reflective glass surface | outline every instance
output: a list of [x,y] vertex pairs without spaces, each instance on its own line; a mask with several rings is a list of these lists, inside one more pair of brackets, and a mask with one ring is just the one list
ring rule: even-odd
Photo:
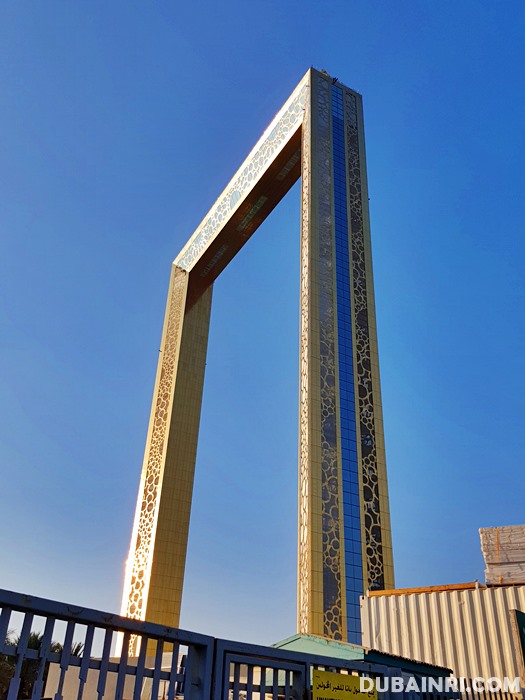
[[338,344],[342,458],[344,538],[348,641],[361,644],[361,637],[359,597],[363,592],[363,576],[362,565],[359,494],[353,359],[348,218],[347,204],[345,144],[343,108],[343,91],[337,86],[333,86],[332,93],[333,156],[334,170],[334,205],[336,268]]

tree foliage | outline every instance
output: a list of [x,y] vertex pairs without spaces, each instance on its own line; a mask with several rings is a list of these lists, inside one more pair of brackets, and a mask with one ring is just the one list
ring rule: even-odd
[[[24,700],[31,697],[34,684],[37,681],[40,659],[24,659],[21,671],[21,680],[18,695],[18,700]],[[6,700],[10,683],[15,673],[16,657],[8,654],[0,654],[0,700]],[[28,639],[27,648],[39,651],[43,643],[43,632],[30,632]],[[5,641],[6,645],[13,647],[13,651],[19,644],[21,636],[13,637],[13,632],[9,631]],[[71,655],[81,657],[83,652],[84,646],[82,642],[74,642],[71,648]],[[64,646],[58,642],[53,641],[50,646],[50,653],[61,654]],[[49,662],[47,662],[44,674],[44,688],[49,668]]]

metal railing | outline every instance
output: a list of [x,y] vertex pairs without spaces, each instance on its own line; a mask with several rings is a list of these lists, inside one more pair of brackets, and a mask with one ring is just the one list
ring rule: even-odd
[[[146,698],[173,700],[182,694],[188,700],[210,700],[214,638],[187,631],[134,620],[91,609],[60,603],[0,589],[0,700],[40,699],[46,697],[62,700],[113,697],[117,700],[140,700]],[[134,635],[137,639],[138,657],[129,658],[129,642]],[[123,637],[120,655],[112,658],[111,651],[117,644],[119,633]],[[21,631],[14,640],[9,631],[16,626]]]
[[[212,700],[278,700],[300,700],[311,697],[312,671],[318,669],[346,674],[357,674],[372,678],[395,675],[400,672],[390,667],[358,661],[338,659],[329,657],[289,651],[272,647],[266,647],[223,640],[216,640],[213,695]],[[390,694],[383,694],[384,699]]]
[[[121,617],[112,614],[43,599],[0,589],[0,700],[101,700],[108,697],[117,700],[282,700],[311,700],[312,674],[314,669],[378,678],[401,676],[400,668],[360,661],[346,660],[223,640],[187,631]],[[386,691],[378,695],[382,700],[395,700],[403,694]],[[131,640],[139,655],[131,657],[129,653]],[[21,631],[15,638],[14,628]]]

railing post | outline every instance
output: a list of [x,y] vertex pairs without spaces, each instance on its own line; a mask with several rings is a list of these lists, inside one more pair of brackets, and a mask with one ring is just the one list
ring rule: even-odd
[[213,646],[191,645],[188,649],[187,665],[185,672],[184,695],[185,700],[211,700],[213,653]]
[[14,675],[10,683],[7,698],[7,700],[17,700],[21,683],[21,674],[26,653],[34,615],[31,613],[26,613],[23,620],[22,628],[17,647],[16,665]]
[[310,683],[311,671],[311,665],[307,662],[303,668],[303,673],[292,672],[292,692],[293,700],[311,700],[311,687]]

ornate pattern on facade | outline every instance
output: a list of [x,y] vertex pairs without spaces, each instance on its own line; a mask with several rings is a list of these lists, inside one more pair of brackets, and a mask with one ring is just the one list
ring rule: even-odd
[[237,208],[259,179],[293,133],[302,123],[308,90],[308,85],[302,81],[279,113],[272,122],[226,189],[209,212],[207,216],[178,257],[175,262],[181,268],[189,271],[202,252],[216,235],[226,220]]
[[318,215],[318,265],[319,311],[320,375],[320,395],[322,486],[323,588],[323,634],[334,639],[342,639],[342,608],[339,483],[339,462],[337,446],[337,416],[335,352],[336,334],[335,330],[334,275],[333,255],[334,251],[333,236],[333,174],[331,164],[330,86],[326,80],[319,80],[317,87],[317,144],[318,172],[317,193]]
[[299,450],[298,539],[298,630],[303,633],[307,633],[310,603],[309,596],[311,536],[309,518],[309,500],[310,496],[309,477],[309,373],[310,361],[309,357],[310,339],[308,319],[312,316],[309,300],[310,238],[310,198],[309,194],[310,182],[310,110],[309,105],[305,112],[302,129],[301,214],[301,264],[300,287],[300,354],[299,419]]
[[175,261],[173,268],[147,443],[125,583],[122,612],[129,617],[176,626],[179,618],[211,300],[211,284],[298,178],[302,176],[301,221],[298,581],[298,631],[359,642],[359,597],[365,590],[393,586],[390,531],[384,460],[377,460],[384,444],[381,431],[379,378],[372,360],[377,356],[372,288],[360,96],[332,80],[328,75],[310,68]]
[[363,224],[361,176],[359,149],[356,96],[347,93],[345,101],[351,226],[352,267],[356,349],[356,369],[358,393],[360,448],[361,453],[362,495],[362,502],[364,518],[365,544],[368,584],[370,590],[384,589],[385,584],[378,476],[371,362],[364,233]]
[[122,613],[131,618],[138,619],[145,619],[145,600],[147,600],[149,581],[148,573],[151,569],[154,546],[155,528],[160,502],[160,489],[164,467],[169,427],[169,422],[181,335],[182,318],[181,311],[184,307],[187,284],[187,273],[173,266],[159,368],[146,451],[132,539],[132,548],[126,569],[126,581],[125,586],[129,592],[123,603]]

